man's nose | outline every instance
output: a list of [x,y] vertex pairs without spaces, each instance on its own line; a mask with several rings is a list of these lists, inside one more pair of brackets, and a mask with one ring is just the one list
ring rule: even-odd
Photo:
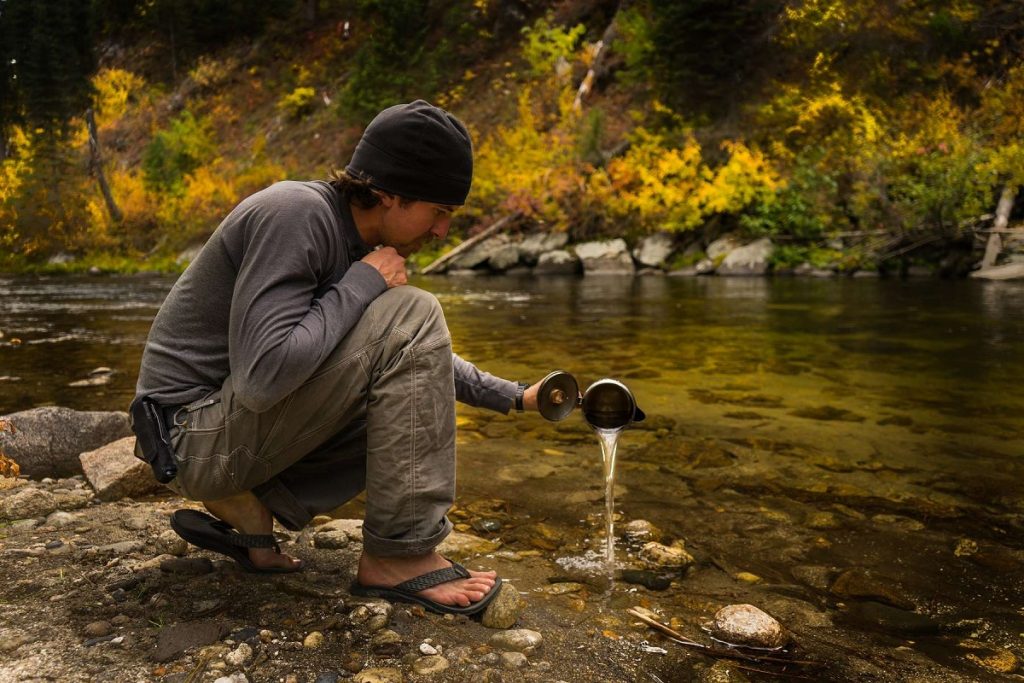
[[441,240],[445,239],[449,231],[451,222],[451,216],[446,215],[436,221],[432,227],[430,232],[436,239]]

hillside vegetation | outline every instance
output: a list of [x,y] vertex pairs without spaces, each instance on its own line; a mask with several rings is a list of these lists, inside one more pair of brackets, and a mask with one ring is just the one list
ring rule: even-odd
[[711,236],[728,230],[773,238],[777,266],[806,262],[849,269],[883,266],[893,259],[940,259],[959,251],[970,261],[1001,198],[1013,200],[1024,176],[1024,5],[1013,0],[741,0],[503,2],[496,0],[92,0],[2,0],[0,15],[0,270],[38,269],[59,252],[77,257],[69,267],[174,268],[173,255],[205,238],[239,199],[279,179],[322,177],[346,163],[363,127],[382,106],[422,97],[447,108],[468,122],[476,140],[477,173],[469,201],[456,224],[456,239],[511,212],[522,212],[521,228],[569,232],[574,239],[692,231]]

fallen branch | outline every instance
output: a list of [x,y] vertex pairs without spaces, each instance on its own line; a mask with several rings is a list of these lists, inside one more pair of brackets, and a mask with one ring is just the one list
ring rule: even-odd
[[687,638],[678,632],[634,609],[630,608],[626,612],[639,619],[644,623],[669,636],[671,640],[681,645],[699,650],[713,657],[741,659],[747,661],[799,665],[808,665],[817,666],[818,662],[760,655],[752,655],[733,649],[719,648],[702,644]]
[[429,274],[437,270],[454,258],[492,235],[504,227],[510,222],[518,218],[521,214],[518,212],[504,217],[493,224],[480,233],[466,240],[428,265],[422,270],[422,274]]

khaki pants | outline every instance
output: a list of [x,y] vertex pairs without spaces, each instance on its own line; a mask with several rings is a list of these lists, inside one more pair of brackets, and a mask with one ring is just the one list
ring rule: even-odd
[[378,555],[408,555],[428,552],[452,531],[446,514],[455,496],[455,395],[450,337],[441,309],[435,297],[414,287],[404,286],[389,290],[373,301],[355,326],[308,381],[265,413],[253,413],[235,401],[231,376],[226,379],[221,390],[180,410],[172,436],[180,469],[170,488],[194,500],[213,500],[251,490],[287,528],[303,528],[315,514],[332,510],[366,489],[367,501],[363,531],[365,551]]

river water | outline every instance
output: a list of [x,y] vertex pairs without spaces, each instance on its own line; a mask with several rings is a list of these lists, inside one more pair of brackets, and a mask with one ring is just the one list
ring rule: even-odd
[[[616,529],[641,518],[659,527],[664,543],[681,542],[697,564],[666,591],[652,593],[666,620],[675,615],[682,629],[729,601],[752,602],[780,618],[810,653],[846,648],[841,664],[822,679],[874,680],[878,672],[939,673],[951,680],[1001,680],[996,672],[1024,650],[1024,284],[999,282],[618,277],[591,278],[414,278],[413,282],[436,294],[445,308],[456,351],[482,368],[510,378],[536,381],[555,368],[573,373],[583,387],[604,376],[626,382],[650,419],[623,433],[617,448]],[[52,403],[80,409],[126,409],[148,326],[173,279],[137,277],[0,278],[0,414]],[[531,543],[558,560],[604,552],[604,487],[599,443],[577,412],[555,426],[536,416],[500,416],[460,406],[458,522],[476,524],[488,509],[504,524],[499,537],[510,545]],[[115,371],[107,385],[71,388],[99,365]],[[609,610],[641,589],[614,587]],[[620,546],[619,562],[627,565],[637,557],[637,544]]]

